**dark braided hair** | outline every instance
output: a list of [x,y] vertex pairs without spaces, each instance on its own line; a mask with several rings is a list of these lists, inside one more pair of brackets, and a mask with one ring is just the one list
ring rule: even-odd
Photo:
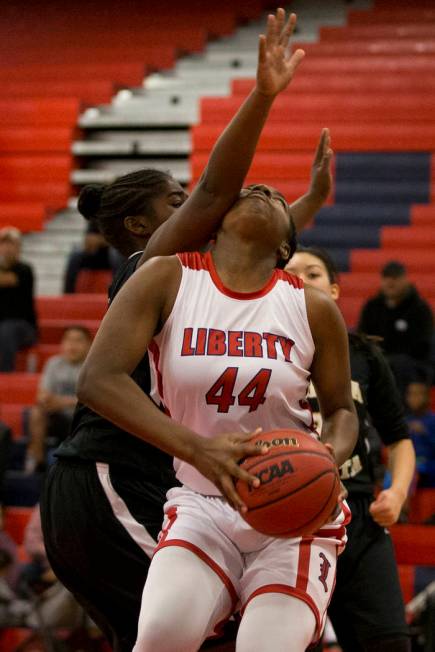
[[100,231],[109,243],[121,252],[126,254],[130,252],[132,235],[124,225],[124,219],[128,216],[140,215],[155,216],[151,203],[152,200],[163,193],[167,184],[172,178],[170,174],[162,171],[151,169],[143,169],[124,175],[108,185],[94,184],[85,186],[80,193],[78,203],[78,209],[85,219],[95,221]]

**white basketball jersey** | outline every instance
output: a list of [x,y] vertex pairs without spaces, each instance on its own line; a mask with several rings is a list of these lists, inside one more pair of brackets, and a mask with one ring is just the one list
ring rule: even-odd
[[[204,437],[213,437],[219,434],[252,431],[259,427],[266,431],[279,428],[296,428],[306,431],[312,431],[312,416],[306,398],[314,347],[307,316],[302,280],[277,269],[268,283],[259,291],[252,293],[236,293],[224,287],[214,266],[211,254],[185,253],[178,256],[182,266],[182,278],[172,312],[162,330],[150,345],[150,357],[154,370],[159,397],[171,417]],[[193,490],[207,495],[219,495],[218,489],[192,466],[176,459],[174,463],[178,479]]]

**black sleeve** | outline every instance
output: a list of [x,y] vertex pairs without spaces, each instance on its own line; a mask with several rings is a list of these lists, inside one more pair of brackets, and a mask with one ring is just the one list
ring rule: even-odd
[[108,292],[109,298],[109,302],[112,301],[121,288],[125,283],[133,274],[136,271],[137,265],[142,256],[143,252],[138,252],[129,258],[125,263],[120,266],[110,287]]
[[405,418],[403,406],[396,384],[395,380],[387,361],[378,347],[371,343],[369,356],[370,368],[370,378],[367,393],[367,408],[373,423],[383,443],[389,445],[401,440],[410,438]]

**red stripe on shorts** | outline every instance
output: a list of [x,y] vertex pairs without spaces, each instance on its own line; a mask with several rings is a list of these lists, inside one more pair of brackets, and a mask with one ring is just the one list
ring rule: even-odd
[[182,539],[171,539],[169,540],[164,540],[159,542],[154,554],[159,550],[165,547],[174,546],[182,547],[189,550],[196,555],[216,573],[223,583],[229,592],[232,604],[231,611],[228,617],[233,613],[238,600],[238,595],[234,586],[231,580],[225,572],[209,555],[196,545]]
[[322,620],[317,606],[309,594],[299,588],[281,584],[269,584],[259,588],[250,595],[247,601],[241,610],[242,616],[248,604],[257,596],[268,593],[279,593],[291,596],[306,603],[312,611],[316,622],[316,628],[313,640],[316,640],[320,638],[321,632]]
[[306,592],[309,578],[309,571],[311,551],[311,546],[313,541],[313,537],[302,537],[299,547],[299,555],[296,584],[296,589]]

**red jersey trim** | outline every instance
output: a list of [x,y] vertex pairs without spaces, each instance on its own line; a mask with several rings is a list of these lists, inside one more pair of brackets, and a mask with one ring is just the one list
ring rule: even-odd
[[296,289],[303,289],[304,285],[301,279],[283,270],[275,269],[267,283],[260,289],[254,292],[240,292],[234,291],[226,287],[221,280],[218,274],[210,251],[205,254],[197,252],[186,252],[177,254],[182,266],[198,271],[203,270],[209,272],[212,280],[217,289],[223,294],[232,298],[243,300],[251,300],[265,296],[276,284],[278,280],[286,282]]

